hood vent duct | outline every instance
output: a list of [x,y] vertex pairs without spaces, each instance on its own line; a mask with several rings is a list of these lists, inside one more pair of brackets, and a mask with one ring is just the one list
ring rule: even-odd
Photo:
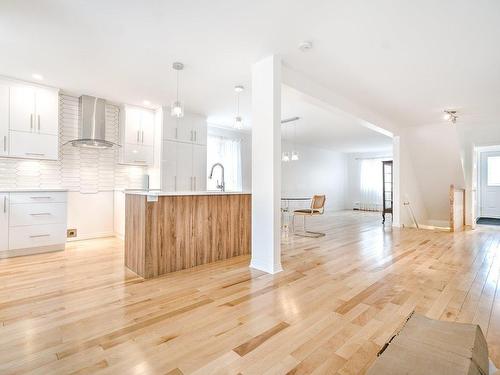
[[115,143],[105,140],[105,128],[106,124],[105,115],[105,100],[103,99],[85,95],[82,95],[79,99],[79,138],[68,142],[66,144],[70,143],[75,147],[99,149],[107,149],[121,146]]

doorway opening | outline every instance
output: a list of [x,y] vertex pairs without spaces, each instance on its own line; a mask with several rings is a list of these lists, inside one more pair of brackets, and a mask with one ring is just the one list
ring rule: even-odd
[[476,148],[477,152],[477,205],[476,210],[477,214],[476,223],[481,225],[495,225],[500,226],[500,146],[496,146],[480,147]]

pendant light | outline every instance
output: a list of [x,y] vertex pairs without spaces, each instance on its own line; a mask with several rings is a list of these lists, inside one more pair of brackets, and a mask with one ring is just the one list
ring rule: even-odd
[[172,66],[172,67],[177,73],[177,83],[176,96],[176,100],[172,103],[171,108],[171,116],[178,118],[180,118],[184,116],[184,109],[182,104],[179,100],[179,73],[182,69],[183,71],[184,66],[182,63],[178,62],[174,62]]
[[240,115],[240,93],[244,90],[244,86],[240,85],[238,85],[233,88],[236,93],[237,109],[237,113],[235,117],[233,127],[236,129],[241,130],[243,127],[243,123],[242,118]]

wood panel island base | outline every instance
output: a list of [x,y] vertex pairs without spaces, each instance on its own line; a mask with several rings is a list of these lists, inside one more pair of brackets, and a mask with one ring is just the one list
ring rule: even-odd
[[153,278],[164,274],[250,253],[251,241],[251,195],[247,193],[214,193],[210,192],[168,193],[127,192],[125,207],[125,266],[144,278]]

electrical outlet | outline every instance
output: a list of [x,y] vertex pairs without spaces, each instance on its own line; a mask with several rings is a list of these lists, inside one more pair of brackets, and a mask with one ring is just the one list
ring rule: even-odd
[[72,238],[77,237],[77,229],[75,228],[73,229],[67,229],[67,238]]

